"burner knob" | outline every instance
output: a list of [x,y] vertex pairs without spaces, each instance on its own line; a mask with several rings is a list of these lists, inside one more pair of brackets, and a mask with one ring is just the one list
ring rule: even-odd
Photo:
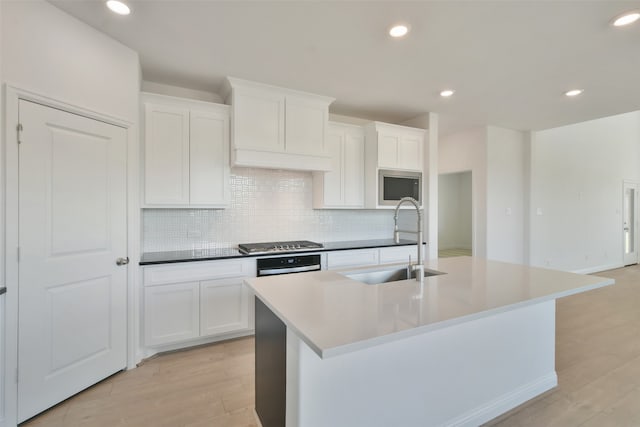
[[301,245],[299,244],[297,244],[296,249],[301,249]]

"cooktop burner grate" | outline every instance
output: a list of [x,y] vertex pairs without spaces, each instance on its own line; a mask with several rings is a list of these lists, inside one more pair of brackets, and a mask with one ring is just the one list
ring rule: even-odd
[[238,248],[241,253],[248,254],[253,254],[277,252],[291,252],[315,250],[323,248],[323,244],[309,241],[303,240],[301,241],[293,241],[271,242],[255,243],[239,244]]

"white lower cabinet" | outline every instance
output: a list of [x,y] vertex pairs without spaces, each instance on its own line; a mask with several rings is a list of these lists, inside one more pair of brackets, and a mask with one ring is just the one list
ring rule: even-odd
[[195,282],[145,287],[145,345],[152,346],[164,344],[196,338],[200,336],[200,326],[199,303],[200,284]]
[[204,281],[200,283],[200,336],[206,336],[215,335],[249,328],[249,293],[244,284],[242,278],[233,278],[231,279],[224,279]]
[[[414,264],[417,259],[417,249],[416,245],[405,245],[401,246],[392,246],[376,248],[361,249],[327,252],[327,260],[326,267],[328,270],[371,266],[376,265],[383,264],[404,262],[409,263],[409,256]],[[426,245],[423,245],[423,257],[426,258]]]
[[155,347],[184,342],[184,346],[200,343],[203,338],[230,337],[251,334],[253,327],[253,302],[252,293],[244,284],[244,278],[255,276],[255,259],[234,259],[232,260],[209,261],[151,266],[143,267],[144,301],[144,344],[149,347]]

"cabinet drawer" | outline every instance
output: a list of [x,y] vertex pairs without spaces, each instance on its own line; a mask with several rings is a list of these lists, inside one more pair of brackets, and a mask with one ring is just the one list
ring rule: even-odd
[[143,274],[143,283],[146,287],[171,283],[206,280],[215,278],[218,279],[234,277],[255,276],[255,259],[239,259],[235,260],[191,262],[178,265],[174,264],[144,267]]
[[329,252],[327,255],[327,269],[331,270],[332,269],[355,266],[359,266],[374,265],[378,264],[378,249],[362,249],[364,250],[343,251]]
[[417,249],[415,244],[410,246],[404,246],[390,247],[380,248],[380,264],[399,262],[408,262],[410,256],[412,262],[416,262],[417,258]]

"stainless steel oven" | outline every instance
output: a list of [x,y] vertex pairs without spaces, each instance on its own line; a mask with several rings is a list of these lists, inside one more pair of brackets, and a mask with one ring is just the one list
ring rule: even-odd
[[262,258],[257,258],[257,277],[284,274],[303,272],[316,271],[321,270],[321,257],[318,253],[311,255],[297,255]]

